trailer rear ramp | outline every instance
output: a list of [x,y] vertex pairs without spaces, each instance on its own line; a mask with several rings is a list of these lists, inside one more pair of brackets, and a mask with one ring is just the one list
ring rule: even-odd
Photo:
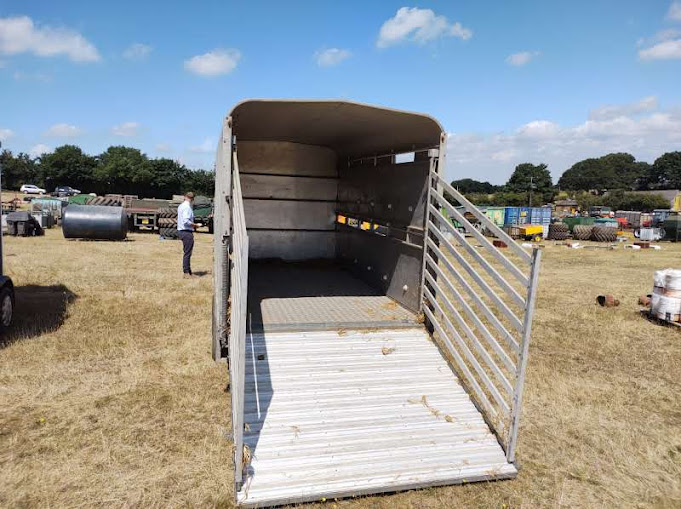
[[244,416],[244,441],[252,460],[244,465],[244,481],[237,495],[237,503],[249,506],[267,506],[409,489],[420,487],[515,477],[517,468],[507,461],[506,454],[424,327],[296,332],[247,333]]

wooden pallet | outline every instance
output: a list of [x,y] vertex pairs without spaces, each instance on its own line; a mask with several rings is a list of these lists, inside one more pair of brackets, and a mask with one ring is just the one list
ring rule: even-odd
[[649,321],[655,323],[659,325],[665,325],[670,326],[681,327],[681,323],[677,322],[664,320],[652,315],[649,309],[641,309],[640,312],[643,317]]

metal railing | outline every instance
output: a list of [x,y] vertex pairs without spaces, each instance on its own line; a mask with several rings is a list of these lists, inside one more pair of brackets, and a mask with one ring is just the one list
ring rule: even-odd
[[[541,250],[534,248],[530,254],[489,218],[437,174],[437,159],[432,159],[426,224],[427,232],[424,249],[423,313],[450,355],[452,364],[476,404],[504,447],[509,462],[514,462],[525,372],[541,255]],[[505,248],[493,244],[488,236],[494,236]],[[466,212],[472,215],[471,221],[465,217]],[[449,200],[458,202],[460,207],[454,206]]]
[[245,361],[245,345],[247,310],[248,261],[249,244],[246,227],[243,202],[238,164],[236,152],[233,152],[232,185],[232,203],[233,215],[231,281],[229,312],[230,320],[229,327],[229,365],[232,412],[233,437],[235,448],[235,481],[239,486],[243,479],[244,461],[244,446],[243,441],[244,421]]

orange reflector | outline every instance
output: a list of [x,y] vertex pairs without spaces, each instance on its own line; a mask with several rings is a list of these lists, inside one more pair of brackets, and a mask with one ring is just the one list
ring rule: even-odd
[[346,224],[346,217],[342,215],[337,215],[337,222],[340,224]]

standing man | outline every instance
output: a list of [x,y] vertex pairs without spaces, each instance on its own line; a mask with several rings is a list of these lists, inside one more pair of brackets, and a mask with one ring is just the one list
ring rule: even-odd
[[193,232],[198,225],[194,222],[193,204],[194,196],[193,192],[189,192],[184,195],[184,202],[178,206],[177,225],[178,235],[183,244],[183,267],[184,277],[188,278],[192,277],[191,264],[191,257],[194,245],[194,239]]

